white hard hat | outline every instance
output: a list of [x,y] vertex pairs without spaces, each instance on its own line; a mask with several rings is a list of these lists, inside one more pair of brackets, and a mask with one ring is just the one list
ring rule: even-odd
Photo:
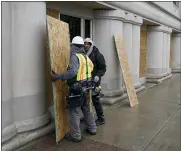
[[92,44],[93,44],[93,42],[90,38],[86,38],[84,41],[84,42],[88,42]]
[[72,44],[77,44],[84,45],[84,42],[82,37],[78,36],[74,37],[72,40]]

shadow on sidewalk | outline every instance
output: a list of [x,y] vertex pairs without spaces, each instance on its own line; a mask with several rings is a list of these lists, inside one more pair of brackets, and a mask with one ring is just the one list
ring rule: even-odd
[[87,138],[83,138],[83,141],[79,143],[75,143],[64,140],[63,140],[57,145],[55,142],[55,137],[53,133],[51,133],[41,138],[30,143],[28,145],[21,148],[15,151],[126,151],[126,150],[110,145],[106,144],[96,141]]

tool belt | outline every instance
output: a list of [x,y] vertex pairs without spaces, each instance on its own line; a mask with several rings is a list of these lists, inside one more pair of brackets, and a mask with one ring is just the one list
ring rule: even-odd
[[71,108],[81,107],[83,104],[83,103],[87,96],[88,92],[87,90],[90,88],[92,88],[91,86],[91,82],[90,82],[86,80],[85,81],[81,81],[77,82],[70,86],[69,87],[69,96],[67,97],[68,103],[68,107]]

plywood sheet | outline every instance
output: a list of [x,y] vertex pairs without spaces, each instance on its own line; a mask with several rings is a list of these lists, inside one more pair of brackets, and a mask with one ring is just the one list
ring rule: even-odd
[[147,48],[147,31],[145,29],[141,28],[141,32],[140,43],[140,77],[145,77],[146,71],[146,62]]
[[120,65],[122,70],[124,80],[128,95],[129,100],[130,102],[130,106],[133,107],[138,104],[139,104],[136,93],[135,89],[133,85],[133,82],[131,73],[130,68],[128,63],[128,59],[126,54],[126,50],[125,49],[123,40],[121,36],[118,36],[114,35],[114,38],[115,42],[118,55],[119,61],[120,61]]
[[50,71],[51,71],[50,59],[49,44],[48,38],[48,34],[47,32],[46,43],[46,57],[45,55],[46,59],[46,97],[48,101],[48,106],[51,106],[53,103],[52,92],[53,94],[52,89],[52,84]]
[[[51,106],[53,104],[52,93],[52,89],[50,89],[51,87],[50,72],[49,74],[50,68],[50,61],[49,57],[50,59],[49,53],[46,55],[46,71],[48,71],[46,74],[46,80],[47,88],[46,93],[47,91],[46,95],[48,96],[46,96],[48,99],[48,106]],[[57,19],[59,19],[59,13],[61,13],[57,10],[49,8],[48,9],[47,7],[46,12],[47,15]],[[46,52],[49,52],[49,46],[47,45],[49,45],[48,41],[48,37],[47,36],[46,43]]]
[[47,15],[57,19],[59,19],[59,14],[61,13],[57,10],[49,8],[48,9],[47,7],[46,12]]
[[[69,35],[69,31],[68,24],[61,21],[53,18],[49,16],[47,16],[48,31],[49,43],[49,48],[50,60],[51,70],[55,71],[57,73],[62,73],[66,71],[69,63],[70,47]],[[65,81],[64,81],[59,80],[53,83],[52,84],[53,90],[54,110],[55,116],[56,136],[56,142],[59,142],[69,130],[68,123],[68,110],[66,109],[67,105],[67,102],[65,98],[67,95],[68,89],[67,85]]]

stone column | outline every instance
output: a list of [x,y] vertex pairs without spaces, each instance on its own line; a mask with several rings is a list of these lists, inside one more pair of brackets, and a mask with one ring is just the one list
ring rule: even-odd
[[136,86],[135,83],[134,73],[133,62],[133,57],[132,59],[133,55],[132,53],[133,47],[133,27],[134,15],[129,13],[127,13],[126,15],[125,13],[124,28],[124,43],[127,56],[128,60],[128,65],[129,63],[130,70],[132,74],[134,85],[135,87],[139,87],[140,86]]
[[168,28],[167,39],[167,75],[170,75],[171,74],[170,63],[170,46],[171,42],[170,44],[170,38],[172,30],[171,28]]
[[150,82],[159,83],[168,78],[171,77],[171,74],[169,74],[169,58],[170,46],[169,37],[172,29],[165,26],[149,26],[148,39],[148,43],[147,62],[147,81]]
[[165,30],[165,27],[161,26],[148,26],[148,38],[147,43],[148,41],[147,47],[148,45],[147,56],[147,69],[146,74],[147,82],[159,82],[160,78],[161,80],[163,76],[163,67],[164,61],[163,57],[164,43],[164,35],[163,31]]
[[141,86],[140,79],[139,81],[140,69],[140,37],[141,39],[140,34],[141,30],[140,26],[142,25],[143,21],[143,19],[141,17],[137,16],[134,17],[134,22],[132,30],[133,31],[132,38],[132,54],[131,52],[132,56],[131,58],[132,60],[132,70],[133,80],[135,87],[136,88],[140,88]]
[[26,131],[38,128],[48,123],[50,119],[48,112],[47,101],[45,97],[45,56],[46,22],[46,2],[13,2],[11,7],[12,11],[12,64],[13,91],[13,103],[14,105],[13,109],[14,115],[14,119],[16,123],[17,131],[20,132]]
[[173,33],[172,46],[172,65],[171,63],[172,72],[174,73],[176,72],[181,73],[181,33]]
[[163,35],[164,36],[163,39],[163,52],[162,56],[163,58],[162,62],[163,64],[162,68],[163,76],[167,76],[167,50],[168,44],[167,33],[164,32]]
[[[96,10],[94,11],[95,23],[95,32],[94,39],[95,45],[99,48],[100,52],[104,55],[106,61],[107,69],[106,73],[102,80],[102,85],[103,93],[104,93],[106,97],[113,97],[117,96],[119,97],[124,93],[123,89],[122,74],[120,66],[120,64],[117,53],[114,40],[114,34],[117,35],[123,36],[123,21],[125,17],[125,13],[123,11],[119,10]],[[116,99],[118,100],[113,100],[111,98],[105,99],[104,98],[104,102],[106,102],[110,104],[115,103],[115,102],[120,100],[120,98]]]
[[16,134],[16,125],[14,124],[13,113],[12,91],[12,64],[11,59],[12,61],[11,54],[11,10],[11,3],[9,2],[2,2],[2,112],[2,141],[1,139],[2,142],[6,141],[12,137]]
[[164,42],[163,46],[164,44],[163,55],[163,75],[165,76],[169,76],[171,73],[169,65],[170,57],[170,35],[172,31],[172,29],[168,27],[165,27],[164,36]]
[[124,26],[124,36],[125,48],[127,53],[128,61],[130,68],[133,80],[134,86],[139,91],[143,89],[142,87],[140,90],[141,84],[139,78],[139,74],[140,56],[140,27],[143,22],[142,18],[129,13],[126,13],[125,17]]

